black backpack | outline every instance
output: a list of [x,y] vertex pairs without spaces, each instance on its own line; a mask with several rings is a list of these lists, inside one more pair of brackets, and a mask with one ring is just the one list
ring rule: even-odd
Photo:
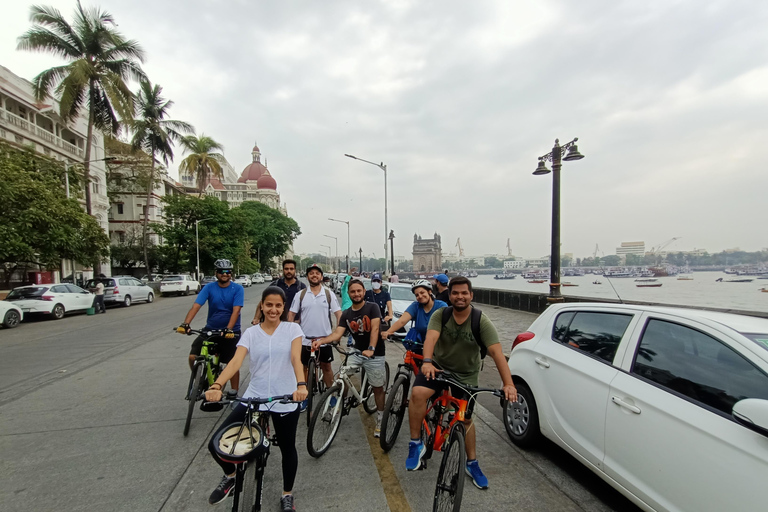
[[[472,309],[470,317],[471,325],[471,330],[474,338],[480,349],[480,356],[482,360],[487,356],[487,348],[482,341],[480,327],[480,323],[482,315],[482,311],[472,306]],[[449,306],[442,309],[442,327],[444,328],[447,323],[450,319],[453,313],[453,306]]]

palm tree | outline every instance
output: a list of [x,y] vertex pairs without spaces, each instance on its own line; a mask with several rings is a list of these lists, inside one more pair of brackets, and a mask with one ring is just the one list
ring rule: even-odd
[[212,177],[223,178],[222,164],[226,162],[223,154],[214,151],[223,151],[225,147],[208,136],[201,134],[199,138],[193,135],[188,136],[181,138],[181,145],[184,147],[185,151],[191,153],[179,164],[179,171],[193,174],[196,176],[200,197],[202,197],[205,185]]
[[151,273],[148,255],[148,223],[151,205],[152,192],[154,187],[156,156],[161,157],[166,166],[173,160],[173,143],[180,140],[183,133],[194,133],[194,127],[186,122],[166,119],[173,102],[162,97],[162,87],[157,84],[153,85],[147,80],[142,80],[137,96],[136,115],[131,127],[133,132],[132,145],[134,149],[142,149],[151,156],[150,173],[146,193],[146,210],[144,214],[142,236],[144,251],[144,257],[147,273]]
[[136,61],[143,62],[144,52],[135,40],[127,40],[113,27],[115,23],[111,14],[96,8],[84,9],[78,0],[72,26],[56,8],[45,6],[31,6],[30,19],[34,26],[18,38],[17,49],[51,53],[65,59],[68,64],[47,69],[33,78],[33,86],[36,99],[41,102],[50,96],[54,88],[60,104],[60,115],[65,122],[76,118],[87,110],[88,122],[84,161],[84,177],[87,213],[91,215],[90,164],[94,128],[117,135],[121,126],[116,113],[123,119],[131,119],[133,108],[133,96],[126,83],[129,78],[144,79],[145,75]]

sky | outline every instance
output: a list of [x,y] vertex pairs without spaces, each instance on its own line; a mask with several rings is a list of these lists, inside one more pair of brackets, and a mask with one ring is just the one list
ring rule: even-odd
[[[538,257],[550,253],[552,175],[533,176],[538,157],[550,151],[557,137],[562,144],[576,137],[583,160],[564,163],[561,175],[561,251],[580,257],[613,253],[622,241],[644,241],[649,248],[679,237],[667,250],[705,249],[714,252],[736,247],[753,252],[767,247],[766,206],[768,190],[768,2],[736,0],[557,1],[481,0],[306,1],[192,0],[104,0],[95,4],[113,14],[123,35],[139,41],[148,56],[142,68],[175,104],[171,117],[189,122],[224,145],[226,157],[238,173],[251,161],[251,149],[257,141],[290,214],[301,227],[296,253],[320,252],[337,237],[341,255],[346,252],[346,226],[326,219],[350,220],[352,254],[384,256],[384,173],[378,167],[344,157],[345,153],[388,166],[388,227],[395,232],[395,254],[410,256],[414,233],[430,239],[435,232],[442,236],[443,253],[455,252],[457,238],[468,255],[507,254],[507,239],[515,256]],[[16,51],[16,38],[29,27],[29,1],[6,2],[0,22],[0,63],[25,79],[62,62],[55,56]],[[61,10],[71,20],[74,0],[43,2]]]

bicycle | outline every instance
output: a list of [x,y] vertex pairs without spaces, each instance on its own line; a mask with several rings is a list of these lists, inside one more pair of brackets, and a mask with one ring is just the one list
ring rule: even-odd
[[[366,411],[370,414],[376,411],[375,400],[372,387],[368,382],[366,372],[361,368],[361,384],[359,392],[349,377],[360,370],[347,366],[348,357],[352,354],[361,355],[362,351],[352,348],[346,351],[335,345],[336,351],[345,356],[343,362],[335,378],[334,384],[323,393],[315,407],[307,434],[307,448],[310,455],[317,458],[323,455],[330,447],[338,431],[343,416],[348,415],[351,410],[362,403]],[[386,391],[390,374],[389,365],[385,362],[386,377],[384,387]],[[348,391],[352,396],[347,396]]]
[[404,355],[404,362],[399,364],[393,384],[388,393],[382,418],[381,429],[380,446],[385,453],[391,450],[395,443],[405,415],[405,411],[409,401],[408,399],[412,375],[419,375],[423,356],[409,348]]
[[[324,393],[326,389],[325,383],[321,377],[322,369],[321,371],[317,356],[317,352],[310,344],[310,357],[307,366],[307,380],[308,392],[306,408],[307,426],[309,427],[311,420],[314,395]],[[313,341],[318,338],[307,338]]]
[[[500,398],[504,397],[503,391],[499,389],[469,386],[457,381],[448,371],[440,371],[435,374],[435,380],[447,383],[454,387],[466,392],[471,396],[467,400],[451,396],[450,387],[443,390],[439,396],[427,402],[427,413],[421,427],[421,439],[427,449],[420,469],[426,468],[426,462],[434,451],[443,451],[443,455],[438,473],[433,504],[433,512],[458,512],[461,508],[466,460],[464,420],[470,400],[474,400],[478,393],[489,392]],[[443,449],[447,441],[447,449]]]
[[[276,435],[270,435],[268,412],[258,410],[258,405],[273,403],[296,403],[291,395],[282,395],[263,399],[259,398],[237,398],[225,399],[218,402],[204,402],[208,404],[218,403],[225,405],[235,402],[246,404],[248,408],[244,421],[240,423],[233,423],[219,433],[213,442],[221,459],[236,465],[235,485],[232,496],[233,497],[232,512],[247,512],[262,511],[263,479],[271,444],[277,446]],[[222,436],[235,440],[227,450],[222,450]]]
[[210,354],[209,349],[217,344],[209,338],[224,336],[224,331],[206,330],[208,331],[196,330],[189,330],[188,335],[196,334],[206,336],[203,341],[200,355],[196,357],[191,373],[186,395],[185,399],[189,401],[187,415],[182,435],[187,436],[190,428],[192,417],[196,402],[202,400],[203,394],[219,375],[222,371],[218,354]]

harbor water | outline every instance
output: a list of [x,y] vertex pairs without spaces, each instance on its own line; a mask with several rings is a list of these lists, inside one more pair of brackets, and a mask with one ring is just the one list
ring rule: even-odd
[[[570,283],[577,286],[563,286],[561,290],[563,295],[580,297],[610,299],[620,298],[625,300],[731,309],[750,311],[768,312],[768,293],[760,292],[760,288],[768,288],[768,279],[759,279],[751,276],[752,282],[726,282],[737,277],[720,272],[696,272],[691,275],[693,280],[679,280],[674,276],[656,278],[655,284],[661,283],[662,287],[637,287],[638,284],[650,284],[637,282],[632,278],[606,278],[600,275],[570,276],[561,278],[563,283]],[[542,283],[529,283],[519,275],[515,279],[497,280],[491,275],[481,275],[471,279],[474,287],[547,294],[549,290],[548,281]],[[592,284],[597,280],[602,284]],[[717,282],[721,277],[723,282]]]

